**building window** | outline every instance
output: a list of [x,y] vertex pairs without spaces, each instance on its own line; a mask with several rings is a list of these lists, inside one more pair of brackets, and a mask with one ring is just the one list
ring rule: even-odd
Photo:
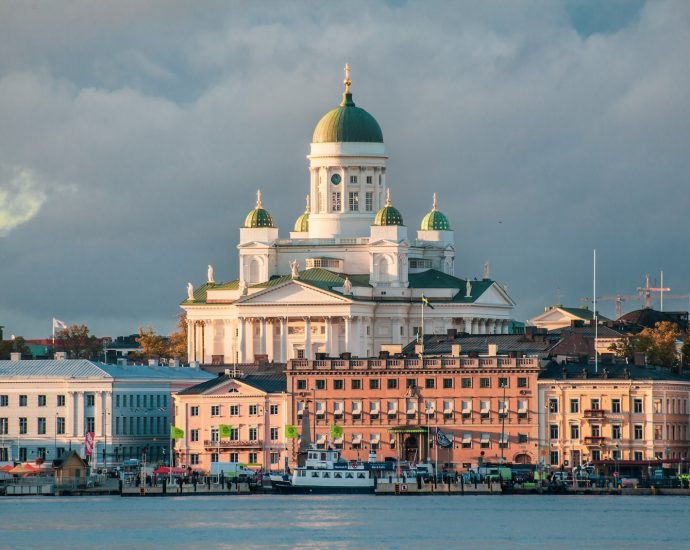
[[365,195],[365,207],[366,211],[373,211],[373,193],[368,191]]
[[366,176],[366,183],[368,184],[372,184],[373,182],[373,177],[369,175],[370,176]]
[[231,452],[229,455],[230,459],[230,462],[239,462],[239,453],[235,452]]
[[257,457],[257,453],[255,452],[250,452],[248,455],[248,460],[249,464],[257,464],[258,462]]
[[443,381],[443,388],[446,389],[452,389],[453,387],[453,379],[451,378],[444,378]]
[[620,413],[621,411],[621,403],[620,399],[613,399],[612,402],[612,413]]
[[570,413],[579,413],[579,400],[577,399],[570,399]]
[[2,395],[0,395],[0,407],[7,407],[9,402],[8,395],[4,394]]
[[351,389],[354,390],[360,390],[361,388],[361,379],[353,379],[351,382]]
[[332,211],[339,212],[342,210],[341,193],[339,192],[334,192],[330,195],[332,199],[331,206]]
[[232,441],[238,441],[239,439],[239,428],[231,428],[230,439]]
[[416,379],[413,379],[409,378],[407,379],[406,380],[406,388],[410,389],[411,388],[416,388],[417,386]]
[[191,454],[190,457],[190,463],[193,465],[198,465],[199,463],[199,454]]
[[19,420],[19,433],[22,434],[27,434],[27,432],[28,422],[26,417],[21,417],[17,420]]
[[528,387],[527,377],[518,377],[517,382],[517,387],[520,388],[524,388]]
[[550,465],[555,466],[559,464],[559,452],[557,451],[550,451]]
[[297,389],[300,390],[306,390],[307,388],[307,381],[304,379],[298,379],[297,382]]
[[369,382],[369,389],[374,390],[378,390],[380,387],[380,383],[379,379],[370,379]]
[[490,388],[491,386],[490,382],[490,378],[483,377],[481,378],[480,379],[480,388]]
[[[65,417],[57,417],[56,422],[56,434],[61,435],[65,434],[66,423],[65,422]],[[118,419],[119,421],[119,416]]]
[[219,416],[220,414],[220,406],[218,405],[212,405],[211,408],[211,416]]
[[355,175],[351,175],[350,178],[350,183],[353,184],[357,184],[358,182],[358,177]]
[[272,441],[277,441],[279,438],[279,428],[275,427],[271,427],[270,430],[270,437]]
[[190,431],[190,441],[195,442],[199,440],[199,430],[197,429],[193,429],[191,430]]
[[271,465],[278,465],[280,462],[280,453],[276,452],[272,452],[271,451],[270,456]]
[[39,407],[43,407],[46,406],[46,395],[38,395],[38,405]]
[[315,388],[318,390],[325,390],[326,388],[326,381],[323,379],[317,379],[315,382]]
[[192,406],[190,409],[190,416],[198,416],[199,412],[199,407],[197,406]]
[[211,458],[211,462],[219,462],[219,453],[215,452],[214,452],[210,454]]
[[275,415],[279,414],[279,406],[276,404],[271,404],[270,407],[270,415]]
[[634,454],[634,460],[637,461],[642,461],[643,459],[643,453],[640,451],[635,451]]
[[255,427],[250,427],[248,431],[248,436],[250,441],[254,441],[257,440],[257,428]]
[[639,414],[643,413],[643,403],[642,399],[634,399],[633,404],[633,411],[635,414]]
[[558,435],[559,431],[558,429],[558,425],[554,424],[551,424],[549,430],[549,435],[550,439],[558,439]]
[[[93,394],[87,394],[86,397],[86,406],[89,407],[94,407],[95,405],[95,395]],[[139,395],[137,395],[137,405],[139,405]]]
[[37,420],[37,433],[40,435],[45,435],[46,433],[46,418],[44,417],[39,417]]
[[643,426],[639,424],[635,424],[637,425],[634,425],[634,439],[637,440],[642,440],[643,438]]
[[472,388],[472,379],[470,378],[462,378],[461,381],[461,387],[464,388]]
[[523,444],[528,442],[528,435],[526,434],[518,433],[518,443]]
[[[65,395],[57,395],[57,405],[58,407],[62,407],[65,406]],[[118,407],[119,405],[119,399],[118,401]]]
[[249,412],[248,410],[249,416],[257,416],[258,412],[258,406],[256,405],[249,405]]
[[612,426],[612,439],[621,439],[621,425],[615,424],[613,425]]
[[26,407],[27,405],[27,395],[20,395],[19,398],[19,406],[22,407]]
[[426,378],[425,381],[425,388],[427,389],[431,389],[435,388],[435,379],[433,378]]
[[350,192],[349,195],[349,210],[354,212],[355,211],[359,211],[359,193],[357,192]]
[[344,388],[344,380],[342,379],[337,379],[333,380],[333,389],[336,390],[343,390]]
[[0,418],[0,435],[7,435],[9,432],[8,418],[4,417],[5,418]]
[[229,415],[232,416],[239,416],[240,412],[240,406],[238,405],[230,405],[229,408]]
[[590,408],[593,410],[600,410],[600,401],[598,398],[594,398],[590,400]]
[[387,389],[397,389],[398,387],[398,380],[394,378],[390,378],[388,379],[387,380]]
[[94,432],[95,430],[95,417],[87,417],[86,420],[86,431],[89,432]]
[[549,409],[549,413],[558,413],[558,400],[553,398],[550,398],[548,404]]
[[591,433],[592,437],[600,437],[601,435],[601,429],[599,425],[595,424],[594,423],[591,427]]
[[570,427],[570,438],[574,440],[580,439],[579,438],[579,425],[575,424],[571,424]]
[[508,378],[503,377],[499,377],[498,380],[498,387],[501,388],[505,387],[508,388],[509,386],[508,382]]

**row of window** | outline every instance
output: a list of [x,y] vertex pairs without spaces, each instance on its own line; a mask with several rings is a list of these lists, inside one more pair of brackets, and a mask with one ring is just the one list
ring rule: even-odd
[[[560,455],[559,451],[553,450],[549,454],[549,462],[551,466],[556,466],[561,465]],[[589,455],[589,461],[598,461],[602,459],[601,451],[596,449],[591,449]],[[632,457],[634,461],[644,461],[644,453],[641,451],[634,451]],[[580,457],[579,452],[576,451],[573,455],[573,463],[569,466],[578,466],[580,463]],[[621,454],[620,450],[613,450],[611,456],[613,460],[621,460]],[[661,455],[656,457],[660,459]]]
[[[115,417],[115,435],[160,435],[167,434],[167,417],[157,416],[159,417]],[[54,417],[54,426],[50,432],[60,436],[66,434],[66,417]],[[45,436],[48,432],[48,421],[46,417],[36,417],[35,434]],[[17,426],[19,435],[27,435],[30,431],[30,419],[26,417],[19,417]],[[9,419],[5,417],[0,417],[0,435],[9,435]],[[95,417],[85,417],[85,432],[95,432]],[[53,420],[51,417],[51,425]]]
[[[258,441],[258,428],[254,426],[246,427],[247,433],[246,441]],[[229,441],[238,441],[242,439],[241,435],[243,431],[241,427],[231,427],[230,432]],[[269,431],[269,436],[272,441],[279,441],[280,429],[277,427],[271,427]],[[213,428],[210,432],[210,440],[214,442],[221,441],[219,428]],[[195,442],[200,440],[200,429],[190,429],[190,441]]]
[[[455,379],[451,377],[446,377],[441,379],[441,383],[440,387],[444,389],[453,389],[455,386]],[[382,386],[382,380],[377,378],[368,378],[368,386],[370,390],[379,390]],[[499,377],[496,381],[496,388],[510,388],[510,377]],[[435,389],[438,383],[437,378],[425,378],[422,383],[425,389]],[[493,379],[489,377],[478,377],[479,388],[491,388]],[[350,379],[350,390],[359,390],[363,389],[363,380],[358,378]],[[460,382],[460,388],[473,388],[474,381],[472,377],[461,377]],[[390,390],[399,388],[399,378],[386,378],[386,388]],[[332,390],[345,390],[345,379],[332,379]],[[325,379],[315,379],[314,384],[316,390],[328,390],[328,381]],[[518,388],[528,388],[528,377],[517,377],[515,383]],[[296,384],[296,390],[308,390],[308,379],[297,379]],[[405,381],[405,388],[411,388],[418,387],[418,379],[414,378],[407,378]]]
[[131,416],[127,417],[118,417],[115,417],[115,435],[162,435],[168,433],[168,418],[164,416],[138,417]]
[[[39,435],[46,435],[48,423],[46,417],[38,417],[36,420],[36,426],[35,433]],[[21,435],[25,435],[29,433],[29,419],[26,417],[20,417],[17,419],[18,433]],[[60,435],[65,434],[66,422],[64,417],[56,417],[54,428],[51,432]],[[9,419],[5,417],[0,417],[0,435],[9,435]],[[93,421],[93,417],[89,418]],[[87,425],[89,419],[87,417]],[[94,431],[92,429],[86,431]]]
[[[348,192],[348,207],[349,211],[356,212],[360,210],[360,203],[359,192]],[[331,207],[332,211],[338,212],[342,210],[342,203],[341,192],[333,192],[331,195]],[[373,211],[373,193],[367,192],[365,195],[365,211],[369,212]]]
[[[20,394],[18,397],[18,406],[23,407],[29,406],[29,396],[25,394]],[[47,406],[47,395],[43,394],[36,395],[36,405],[39,407]],[[3,393],[0,397],[0,407],[8,407],[10,403],[9,395]],[[60,394],[56,396],[56,405],[59,407],[65,406],[65,395]],[[87,394],[87,406],[93,406],[93,394]],[[89,398],[91,398],[91,401],[89,405]]]
[[[570,439],[579,440],[581,436],[581,430],[579,424],[569,424],[569,433]],[[592,424],[590,428],[590,435],[583,437],[599,438],[603,438],[603,434],[602,427],[597,424]],[[611,439],[618,440],[622,438],[622,426],[619,424],[611,424]],[[633,439],[640,440],[644,439],[644,430],[642,424],[635,424],[633,427]],[[549,435],[550,439],[559,439],[559,427],[556,423],[549,426]]]
[[[595,413],[599,411],[603,411],[601,399],[592,397],[589,401],[590,408],[584,410],[585,413]],[[579,413],[581,409],[579,398],[571,398],[569,401],[569,413]],[[644,414],[643,399],[636,397],[633,401],[633,413],[638,414]],[[621,404],[622,400],[619,398],[612,398],[610,412],[616,414],[622,412]],[[559,413],[559,400],[556,398],[549,398],[548,406],[549,413]]]
[[168,404],[168,394],[115,394],[115,407],[124,407],[163,408],[167,408]]
[[[235,404],[228,407],[228,416],[241,416],[242,406],[243,405]],[[259,413],[259,405],[251,404],[253,405],[248,405],[247,414],[249,416],[257,416]],[[210,405],[210,412],[211,416],[221,416],[221,405]],[[269,411],[270,415],[279,415],[279,405],[275,404],[271,404],[269,407]],[[190,406],[190,416],[199,416],[199,406]]]
[[[242,462],[251,465],[260,464],[259,459],[259,453],[255,452],[242,453],[234,452],[230,452],[227,456],[229,462]],[[270,452],[270,465],[280,465],[280,453],[276,452]],[[200,453],[191,453],[189,456],[190,465],[196,465],[200,464]],[[210,457],[212,462],[223,462],[222,457],[217,453],[211,453]]]

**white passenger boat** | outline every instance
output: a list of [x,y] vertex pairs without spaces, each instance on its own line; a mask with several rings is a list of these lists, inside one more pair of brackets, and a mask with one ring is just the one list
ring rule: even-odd
[[386,463],[376,462],[374,457],[367,462],[355,461],[347,461],[341,458],[339,450],[321,449],[310,447],[307,451],[307,456],[305,465],[294,469],[291,476],[287,474],[278,479],[272,476],[272,486],[277,492],[290,493],[370,493],[374,491],[376,478],[383,474],[386,469]]

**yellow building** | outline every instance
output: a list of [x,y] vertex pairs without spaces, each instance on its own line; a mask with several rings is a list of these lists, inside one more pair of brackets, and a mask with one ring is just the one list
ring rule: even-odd
[[593,365],[554,365],[542,371],[539,380],[539,401],[540,415],[539,442],[545,463],[554,467],[573,467],[587,462],[595,464],[610,461],[624,461],[641,462],[661,459],[665,462],[679,463],[688,457],[690,446],[688,430],[688,400],[690,396],[690,377],[677,375],[667,369],[643,367],[631,365],[599,365],[597,370]]

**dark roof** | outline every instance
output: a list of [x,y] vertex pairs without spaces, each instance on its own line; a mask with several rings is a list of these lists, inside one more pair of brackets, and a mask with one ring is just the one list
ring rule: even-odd
[[285,375],[281,373],[273,374],[255,375],[233,378],[233,376],[224,374],[178,392],[179,395],[198,395],[203,394],[214,388],[224,384],[230,380],[234,380],[251,386],[267,393],[287,392],[287,380]]
[[[460,334],[450,338],[447,334],[440,335],[424,335],[424,355],[451,355],[453,344],[461,344],[461,354],[474,353],[487,354],[489,344],[497,344],[497,354],[502,355],[512,352],[521,352],[527,354],[535,354],[544,353],[553,343],[542,338],[531,338],[523,334],[494,334],[474,335]],[[403,354],[410,355],[415,353],[416,339],[404,346]]]
[[636,325],[642,328],[654,328],[656,323],[666,321],[676,324],[681,330],[685,330],[688,325],[688,312],[681,311],[677,312],[664,312],[655,310],[651,308],[645,308],[632,311],[620,317],[619,321],[629,325]]
[[[548,337],[552,339],[558,339],[563,336],[569,334],[580,334],[586,337],[594,338],[595,334],[594,326],[587,325],[582,327],[564,327],[548,331]],[[621,338],[625,337],[625,334],[605,325],[599,324],[597,332],[597,336],[600,338]]]
[[690,382],[690,375],[686,374],[680,375],[667,368],[619,364],[599,364],[596,373],[594,365],[586,364],[561,364],[551,363],[539,375],[539,379],[563,379],[563,368],[566,373],[566,379],[583,379],[583,369],[587,372],[587,379],[621,379],[644,380],[662,380]]

